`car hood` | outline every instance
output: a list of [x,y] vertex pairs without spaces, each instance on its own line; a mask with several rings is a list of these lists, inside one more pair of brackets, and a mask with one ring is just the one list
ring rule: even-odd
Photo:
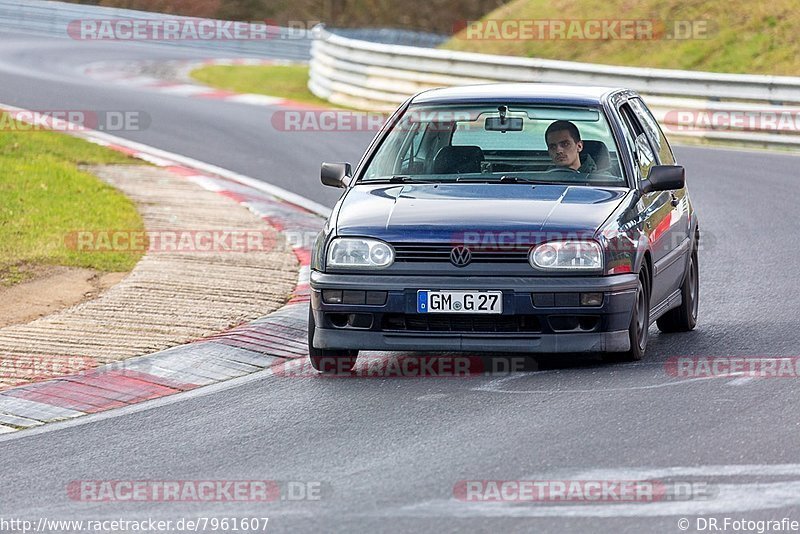
[[369,185],[361,184],[350,189],[341,203],[336,222],[338,235],[370,236],[393,242],[402,241],[451,241],[454,235],[463,232],[556,232],[593,234],[617,207],[628,192],[626,188],[562,185],[500,184],[435,184]]

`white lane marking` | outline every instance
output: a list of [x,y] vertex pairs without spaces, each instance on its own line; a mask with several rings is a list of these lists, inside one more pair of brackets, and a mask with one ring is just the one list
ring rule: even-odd
[[157,87],[158,91],[162,93],[185,96],[189,96],[211,92],[208,87],[197,85],[182,84],[178,85]]
[[135,157],[136,157],[160,167],[166,167],[172,165],[173,163],[172,161],[141,152],[138,152]]
[[401,516],[504,517],[596,517],[600,518],[623,517],[692,516],[728,513],[738,513],[781,508],[800,505],[800,480],[786,482],[730,484],[714,484],[718,494],[708,500],[664,501],[645,503],[623,503],[589,504],[564,503],[556,505],[536,503],[468,502],[452,499],[427,501],[402,507],[394,511],[385,510],[385,514]]
[[544,393],[548,394],[557,393],[586,393],[615,392],[635,390],[643,390],[663,388],[712,379],[718,377],[700,377],[648,385],[610,388],[582,389],[560,389],[516,390],[502,389],[502,386],[507,382],[518,379],[556,372],[561,370],[548,370],[516,374],[491,380],[487,383],[471,389],[473,391],[509,394],[531,394]]
[[224,99],[226,101],[254,105],[276,105],[284,103],[285,99],[277,97],[255,94],[241,94],[237,95],[229,96]]
[[117,78],[118,81],[123,81],[127,85],[131,85],[141,87],[147,87],[156,86],[162,83],[160,79],[147,76],[124,76],[121,78]]
[[750,376],[743,376],[730,381],[725,385],[732,386],[739,386],[743,385],[752,381],[756,377]]
[[679,477],[747,476],[800,476],[800,464],[796,463],[788,464],[742,464],[690,466],[656,467],[593,468],[587,469],[565,469],[548,471],[547,475],[551,478],[562,478],[580,480],[608,480],[615,479],[636,480],[659,479]]
[[[485,384],[471,389],[472,391],[493,392],[506,392],[500,389],[500,387],[507,382],[530,376],[535,373],[520,373],[498,378],[496,378],[491,380]],[[549,371],[539,371],[534,374],[544,374]]]
[[[160,158],[156,161],[165,162],[169,165],[178,164],[230,180],[268,194],[305,209],[324,218],[330,215],[331,209],[310,199],[277,186],[204,162],[178,154],[159,149],[148,145],[132,141],[103,132],[85,129],[81,131],[78,125],[63,128],[64,133],[103,145],[114,144],[138,152],[137,157]],[[35,117],[40,117],[38,113],[2,103],[0,101],[0,109],[19,113],[24,112],[30,113]]]
[[[425,501],[403,507],[393,513],[397,515],[439,515],[537,517],[614,517],[694,515],[761,510],[800,505],[800,480],[769,482],[718,483],[713,480],[706,480],[707,485],[717,493],[705,499],[690,500],[625,503],[567,503],[551,504],[544,502],[469,502],[451,498]],[[606,480],[610,481],[673,480],[679,477],[702,477],[709,479],[717,477],[754,476],[766,477],[787,476],[800,476],[800,464],[757,464],[657,467],[636,467],[585,469],[562,469],[521,477],[520,480]]]
[[214,192],[219,192],[224,190],[218,183],[218,182],[206,176],[202,175],[197,175],[193,176],[187,176],[186,179],[192,182],[209,191]]

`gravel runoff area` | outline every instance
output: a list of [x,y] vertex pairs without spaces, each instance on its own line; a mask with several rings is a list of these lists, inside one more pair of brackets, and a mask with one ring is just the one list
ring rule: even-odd
[[[234,230],[234,235],[245,236],[244,245],[228,251],[224,242],[207,251],[190,246],[179,252],[148,251],[128,276],[97,298],[28,323],[0,329],[0,390],[153,352],[215,334],[278,309],[289,300],[296,285],[299,266],[291,248],[276,230],[240,204],[220,194],[206,190],[189,180],[167,170],[153,166],[87,166],[88,171],[118,188],[136,203],[149,235],[161,236],[175,233],[182,238],[197,236],[196,232],[211,231],[211,235],[224,236],[224,232]],[[103,233],[91,234],[92,243],[101,246]]]

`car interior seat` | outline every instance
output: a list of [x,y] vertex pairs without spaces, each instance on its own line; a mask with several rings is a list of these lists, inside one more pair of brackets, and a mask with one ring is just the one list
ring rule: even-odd
[[463,145],[465,146],[446,146],[440,149],[434,159],[433,170],[433,174],[448,174],[481,173],[481,164],[484,160],[484,155],[482,149],[477,146]]
[[611,171],[612,164],[608,148],[602,141],[592,140],[583,140],[583,152],[591,156],[593,159],[597,167],[597,172],[603,172],[607,173]]

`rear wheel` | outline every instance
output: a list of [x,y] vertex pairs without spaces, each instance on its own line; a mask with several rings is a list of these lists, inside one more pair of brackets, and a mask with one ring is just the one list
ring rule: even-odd
[[313,336],[315,328],[315,321],[311,307],[309,304],[308,333],[308,344],[309,358],[314,369],[325,374],[340,374],[349,373],[354,367],[356,363],[358,355],[358,350],[338,349],[318,349],[313,346]]
[[688,270],[681,288],[682,302],[680,306],[667,312],[661,317],[657,321],[658,328],[663,332],[668,333],[689,331],[695,328],[697,321],[699,302],[699,273],[697,247],[694,246],[690,257]]

